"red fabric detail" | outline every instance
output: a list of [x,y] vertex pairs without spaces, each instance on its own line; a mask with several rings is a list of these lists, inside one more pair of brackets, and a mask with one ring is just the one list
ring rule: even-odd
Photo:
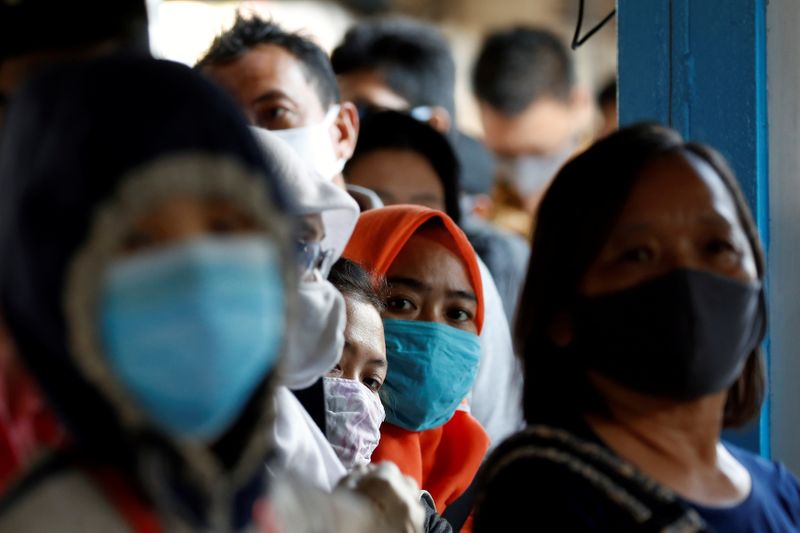
[[385,275],[394,260],[408,241],[424,223],[432,219],[440,219],[447,232],[450,241],[442,243],[449,249],[457,251],[466,267],[474,291],[478,300],[475,321],[479,334],[482,328],[484,316],[483,291],[477,257],[467,238],[458,226],[445,214],[439,211],[420,206],[404,205],[398,205],[366,211],[360,215],[358,222],[344,253],[345,257],[359,264],[368,270],[378,275]]
[[478,422],[468,413],[457,410],[451,420],[441,426],[421,432],[412,432],[387,423],[381,425],[381,441],[372,456],[372,462],[391,461],[398,465],[402,472],[414,478],[422,489],[427,490],[433,498],[439,513],[464,493],[471,483],[481,464],[489,447],[489,437]]
[[160,533],[162,529],[156,514],[141,498],[136,495],[126,479],[117,472],[109,468],[88,468],[86,471],[102,492],[134,532],[139,533]]
[[59,447],[64,442],[64,434],[59,423],[42,398],[35,384],[13,355],[11,345],[4,329],[0,325],[0,493],[2,493],[14,479],[20,476],[30,461],[45,451]]

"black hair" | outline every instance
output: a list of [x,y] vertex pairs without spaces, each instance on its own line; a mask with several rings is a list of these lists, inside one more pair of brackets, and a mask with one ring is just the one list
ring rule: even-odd
[[298,33],[288,32],[274,22],[265,20],[255,15],[245,18],[238,11],[232,27],[215,38],[206,54],[198,61],[196,68],[212,67],[229,63],[241,57],[254,47],[261,44],[271,44],[281,47],[298,59],[306,75],[307,80],[314,86],[324,109],[341,101],[337,82],[327,55],[316,43]]
[[359,264],[343,257],[332,266],[328,279],[344,296],[353,298],[361,302],[373,306],[381,315],[385,309],[386,287],[383,278],[372,275]]
[[[642,177],[646,167],[663,157],[684,152],[699,157],[714,169],[733,198],[739,219],[754,254],[759,278],[764,280],[765,264],[756,228],[735,177],[723,158],[709,146],[685,142],[675,130],[651,124],[639,124],[619,130],[600,140],[565,165],[556,176],[541,202],[536,219],[530,260],[515,326],[515,340],[524,365],[524,412],[529,423],[561,420],[604,410],[604,404],[587,379],[585,370],[574,358],[564,357],[564,349],[556,347],[551,339],[550,329],[558,317],[569,313],[577,298],[580,281],[602,248],[631,191]],[[756,349],[749,356],[740,378],[729,390],[724,417],[725,427],[741,425],[758,414],[764,393],[765,379],[760,349]]]
[[433,168],[442,186],[444,193],[445,213],[458,225],[460,221],[459,194],[459,165],[450,143],[446,137],[426,123],[421,122],[406,114],[392,111],[369,113],[361,122],[359,138],[353,155],[346,165],[351,166],[361,157],[374,151],[384,149],[395,149],[412,151],[425,159]]
[[617,101],[617,83],[616,78],[612,78],[601,89],[597,96],[597,102],[600,107],[604,107],[610,105],[616,105]]
[[332,53],[331,60],[335,73],[339,75],[363,71],[376,71],[390,89],[408,101],[411,107],[424,106],[442,106],[454,117],[455,64],[447,41],[435,27],[405,18],[388,18],[363,22],[350,29],[346,34],[343,41]]
[[554,33],[543,29],[526,27],[516,27],[492,33],[485,39],[473,71],[473,89],[477,98],[504,114],[511,116],[518,114],[535,101],[543,97],[550,97],[567,102],[575,82],[574,63],[565,45]]
[[97,0],[84,0],[80,2],[28,0],[0,2],[0,61],[7,58],[44,50],[62,50],[94,45],[110,40],[115,41],[121,49],[141,55],[149,55],[148,20],[145,0],[116,0],[112,2]]

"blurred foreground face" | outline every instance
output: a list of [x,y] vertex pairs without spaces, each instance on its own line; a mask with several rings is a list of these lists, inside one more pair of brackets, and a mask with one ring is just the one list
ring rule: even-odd
[[156,206],[147,214],[135,222],[125,239],[123,251],[130,254],[144,251],[150,248],[174,244],[194,238],[213,235],[220,236],[253,233],[256,228],[254,220],[229,202],[219,199],[202,199],[187,197],[176,197]]
[[467,271],[459,257],[443,245],[428,237],[423,232],[411,237],[388,270],[386,276],[389,288],[385,318],[439,323],[472,333],[477,333],[475,318],[477,307],[477,300],[470,283]]
[[101,290],[99,310],[102,347],[110,367],[125,390],[153,423],[170,435],[210,443],[221,437],[235,422],[251,397],[273,368],[283,344],[285,318],[282,261],[276,245],[252,217],[225,199],[178,196],[157,203],[134,222],[120,244],[121,254],[107,266]]
[[441,182],[432,165],[422,156],[411,150],[393,149],[378,149],[360,156],[351,163],[347,171],[347,182],[373,190],[378,195],[385,205],[409,204],[420,205],[443,211],[445,210],[444,191]]
[[620,216],[596,260],[584,276],[580,291],[587,297],[625,289],[680,268],[705,271],[745,282],[757,279],[754,256],[736,211],[733,199],[720,178],[708,164],[698,159],[679,155],[671,155],[654,162],[643,171],[643,177],[634,187]]

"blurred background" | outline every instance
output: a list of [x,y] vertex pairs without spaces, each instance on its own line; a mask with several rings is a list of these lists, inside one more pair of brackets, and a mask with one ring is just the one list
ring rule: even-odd
[[[561,35],[566,43],[570,42],[575,28],[580,0],[285,0],[215,1],[149,0],[151,45],[158,56],[192,65],[206,51],[214,36],[231,25],[236,11],[256,13],[263,17],[270,17],[287,28],[300,31],[314,39],[329,52],[339,43],[347,29],[356,21],[366,17],[400,15],[418,18],[438,25],[447,36],[455,57],[458,75],[456,93],[458,121],[462,130],[478,136],[482,133],[475,103],[470,91],[468,82],[475,54],[484,35],[492,30],[518,24],[544,25]],[[616,74],[616,20],[612,21],[575,52],[579,81],[594,93]],[[615,0],[585,0],[583,34],[614,9]]]

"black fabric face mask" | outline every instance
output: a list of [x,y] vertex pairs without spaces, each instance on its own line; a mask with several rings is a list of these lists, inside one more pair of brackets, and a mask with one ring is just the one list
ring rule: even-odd
[[759,345],[766,333],[766,308],[761,282],[745,283],[707,272],[679,269],[660,277],[621,291],[579,300],[574,314],[575,336],[569,350],[581,358],[587,367],[620,384],[641,392],[677,400],[689,400],[725,390],[737,380],[750,353]]

